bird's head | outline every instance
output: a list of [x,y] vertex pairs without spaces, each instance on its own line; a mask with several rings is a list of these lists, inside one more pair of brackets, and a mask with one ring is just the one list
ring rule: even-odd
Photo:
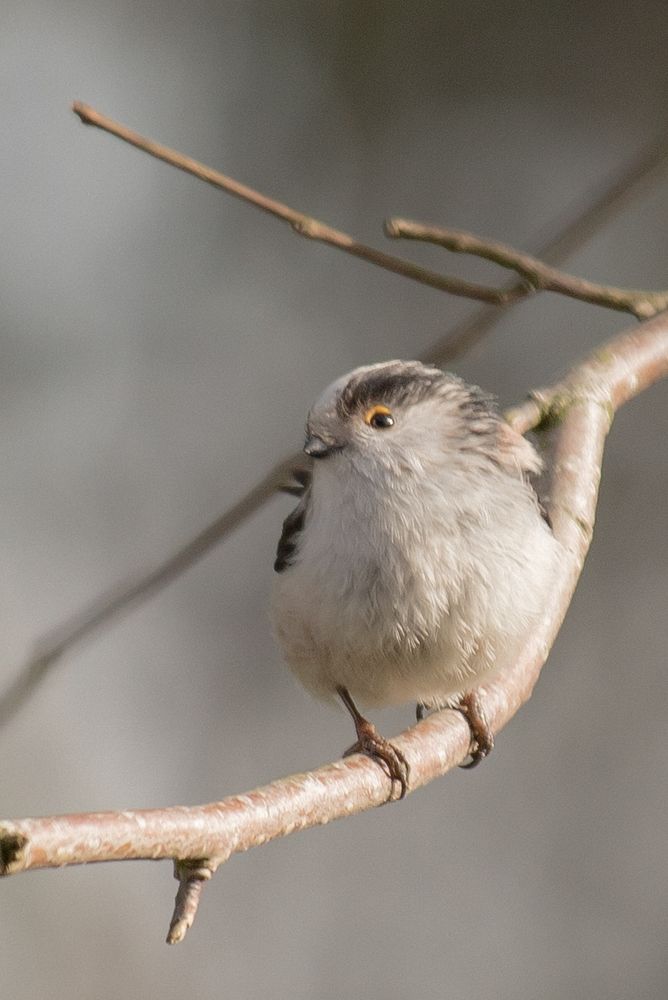
[[304,451],[319,463],[327,461],[334,468],[342,462],[370,472],[380,467],[406,472],[410,469],[423,471],[443,458],[444,452],[455,453],[468,437],[479,438],[493,431],[500,421],[489,399],[454,376],[420,362],[396,360],[359,368],[337,380],[327,388],[308,413]]

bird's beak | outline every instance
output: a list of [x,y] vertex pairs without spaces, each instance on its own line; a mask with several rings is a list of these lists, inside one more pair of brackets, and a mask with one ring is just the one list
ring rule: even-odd
[[316,434],[310,434],[306,439],[303,450],[308,455],[313,458],[323,458],[335,451],[340,450],[342,445],[324,440],[322,437]]

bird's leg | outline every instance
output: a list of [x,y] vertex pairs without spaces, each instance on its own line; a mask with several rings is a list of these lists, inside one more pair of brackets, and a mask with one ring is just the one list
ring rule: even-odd
[[394,783],[397,782],[400,786],[399,798],[403,798],[408,790],[409,766],[403,754],[379,734],[374,725],[361,715],[347,689],[343,687],[338,687],[337,692],[353,720],[357,735],[357,742],[344,752],[344,757],[356,753],[364,753],[380,763],[389,776],[392,783],[391,795],[394,790]]
[[480,698],[477,692],[473,691],[463,694],[456,707],[465,717],[469,725],[473,739],[473,745],[470,755],[471,759],[468,763],[459,765],[465,769],[471,769],[475,767],[486,757],[490,754],[494,746],[494,736],[485,717]]

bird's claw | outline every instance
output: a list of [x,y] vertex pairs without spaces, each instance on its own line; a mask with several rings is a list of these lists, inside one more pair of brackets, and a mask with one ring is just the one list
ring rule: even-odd
[[491,746],[480,746],[477,739],[474,740],[474,746],[471,750],[468,755],[470,759],[465,762],[458,765],[461,769],[472,769],[478,766],[489,754],[493,748],[493,741]]
[[473,739],[473,744],[469,754],[470,760],[459,765],[463,769],[472,769],[476,767],[490,754],[494,747],[494,736],[483,712],[479,697],[476,692],[469,692],[462,697],[457,708],[465,717],[469,725]]
[[410,767],[402,752],[381,736],[373,725],[364,720],[365,725],[359,725],[357,731],[358,741],[345,751],[344,757],[357,753],[362,753],[379,762],[392,782],[390,798],[394,797],[394,788],[395,782],[399,784],[400,788],[398,799],[404,798],[408,790]]

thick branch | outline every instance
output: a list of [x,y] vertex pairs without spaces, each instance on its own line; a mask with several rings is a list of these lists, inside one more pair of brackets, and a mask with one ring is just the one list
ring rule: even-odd
[[615,412],[628,401],[668,375],[668,311],[647,321],[641,325],[624,332],[601,346],[570,372],[565,379],[551,387],[533,391],[526,402],[506,411],[505,418],[521,434],[542,425],[558,424],[575,401],[589,400],[605,410],[611,423]]
[[[291,833],[371,808],[387,801],[390,790],[386,776],[373,761],[358,755],[301,775],[291,776],[249,793],[204,806],[89,814],[10,821],[0,824],[0,870],[4,875],[35,868],[109,860],[173,858],[184,863],[179,874],[182,884],[170,940],[179,940],[193,919],[201,886],[194,886],[231,855]],[[529,697],[571,600],[592,535],[604,441],[616,408],[668,373],[668,315],[662,315],[612,340],[575,369],[561,383],[508,415],[520,431],[541,424],[551,427],[550,486],[548,503],[554,529],[564,548],[553,598],[513,669],[483,687],[485,715],[496,733]],[[468,753],[468,728],[458,713],[446,711],[432,715],[394,741],[407,758],[411,769],[411,791],[448,771]]]

